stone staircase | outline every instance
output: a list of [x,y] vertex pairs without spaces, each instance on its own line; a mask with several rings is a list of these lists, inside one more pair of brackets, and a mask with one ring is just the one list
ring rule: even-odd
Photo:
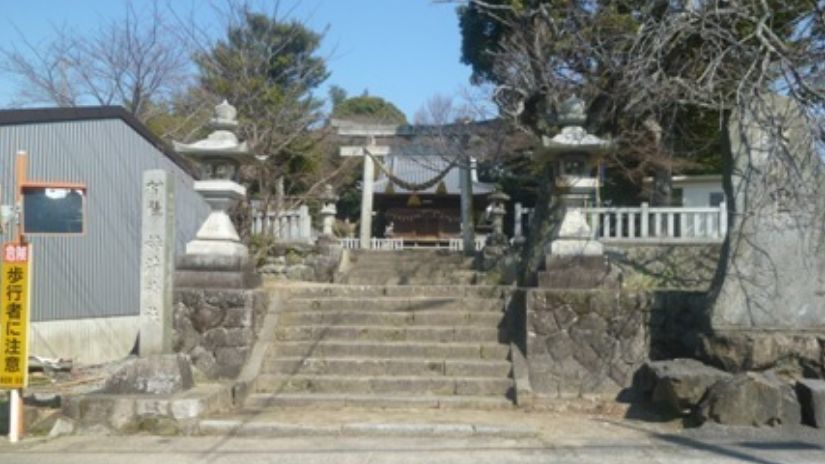
[[510,350],[502,329],[506,292],[497,287],[456,285],[322,285],[291,289],[278,314],[277,326],[245,405],[246,410],[291,406],[322,408],[350,406],[385,408],[393,407],[494,409],[512,407],[513,380],[511,373]]
[[405,250],[401,251],[351,251],[350,258],[353,267],[345,274],[338,276],[336,282],[360,285],[469,285],[477,283],[478,277],[477,272],[472,269],[473,258],[457,253],[444,250]]

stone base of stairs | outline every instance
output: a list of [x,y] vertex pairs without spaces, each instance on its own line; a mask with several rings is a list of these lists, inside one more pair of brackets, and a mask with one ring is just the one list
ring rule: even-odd
[[204,435],[262,436],[269,437],[322,436],[463,437],[477,436],[482,437],[517,438],[537,436],[536,424],[520,421],[522,414],[515,411],[503,412],[431,411],[413,409],[403,410],[386,410],[370,408],[347,408],[336,410],[292,409],[271,409],[266,412],[248,410],[218,418],[203,419],[198,422],[195,432]]

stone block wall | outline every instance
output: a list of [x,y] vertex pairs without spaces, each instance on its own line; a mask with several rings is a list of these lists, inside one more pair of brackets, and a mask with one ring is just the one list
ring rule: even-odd
[[261,255],[258,270],[261,275],[290,280],[321,282],[332,282],[341,262],[343,251],[341,247],[333,243],[308,244],[298,243],[274,243],[260,245],[256,253]]
[[640,244],[611,244],[606,245],[606,253],[612,265],[620,269],[623,276],[624,287],[636,290],[661,289],[692,291],[706,291],[710,288],[720,260],[721,244],[644,245]]
[[174,296],[174,351],[189,354],[195,367],[211,379],[226,378],[234,378],[239,374],[255,342],[267,309],[267,298],[265,292],[258,290],[225,290],[190,288],[176,289]]
[[554,290],[534,289],[526,293],[526,358],[532,392],[538,398],[561,398],[588,395],[614,395],[631,384],[633,373],[650,355],[648,323],[652,297],[646,293],[632,293],[596,290]]

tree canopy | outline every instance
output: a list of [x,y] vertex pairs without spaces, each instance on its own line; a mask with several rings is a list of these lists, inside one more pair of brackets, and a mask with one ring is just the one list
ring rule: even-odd
[[497,87],[495,99],[502,113],[521,126],[539,134],[553,131],[555,107],[574,92],[589,102],[589,125],[616,138],[626,163],[647,168],[665,165],[679,158],[700,159],[719,149],[718,142],[725,116],[753,94],[776,91],[790,95],[812,111],[821,110],[823,98],[821,62],[825,56],[822,2],[807,0],[779,0],[732,2],[716,0],[654,2],[619,0],[587,1],[529,0],[472,0],[458,9],[462,38],[462,60],[473,67],[473,82],[490,82]]
[[314,186],[315,175],[323,161],[323,151],[317,145],[323,134],[312,130],[323,120],[322,103],[313,93],[329,75],[324,59],[317,54],[322,36],[294,20],[283,21],[276,17],[252,11],[244,7],[235,11],[234,20],[228,25],[225,37],[203,48],[194,58],[199,70],[201,87],[216,99],[227,99],[237,107],[240,121],[240,137],[247,141],[257,156],[267,158],[252,188],[265,196],[270,195],[274,178],[284,176],[287,189],[304,192]]
[[345,119],[360,122],[365,122],[402,125],[407,123],[406,116],[393,104],[379,97],[366,95],[342,99],[333,108],[332,117],[338,119]]

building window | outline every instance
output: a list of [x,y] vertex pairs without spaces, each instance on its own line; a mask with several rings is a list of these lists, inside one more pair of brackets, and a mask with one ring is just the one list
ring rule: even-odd
[[715,207],[719,206],[724,200],[724,193],[720,192],[712,192],[709,196],[709,200],[710,206]]

